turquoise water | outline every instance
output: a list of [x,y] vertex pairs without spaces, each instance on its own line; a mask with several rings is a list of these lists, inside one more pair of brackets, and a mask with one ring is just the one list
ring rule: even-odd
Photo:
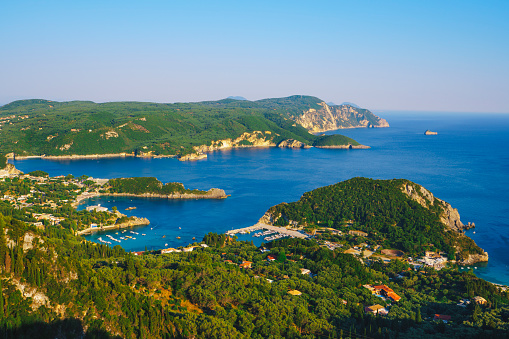
[[[189,188],[206,189],[217,186],[232,196],[224,200],[171,201],[156,199],[142,199],[102,197],[87,201],[86,204],[101,204],[110,208],[116,206],[125,214],[149,218],[151,225],[138,228],[136,240],[123,241],[121,245],[127,250],[159,249],[166,245],[174,247],[193,243],[193,237],[200,241],[207,232],[224,232],[229,229],[254,225],[271,205],[298,200],[303,192],[358,176],[380,179],[406,178],[424,186],[437,197],[450,203],[459,210],[463,222],[474,221],[478,227],[467,234],[491,255],[488,264],[475,270],[477,275],[492,282],[509,284],[509,257],[506,253],[509,246],[509,194],[507,190],[509,186],[509,115],[432,113],[403,112],[397,113],[384,112],[378,114],[388,120],[392,127],[381,129],[355,129],[338,131],[372,148],[368,150],[294,149],[244,149],[214,152],[205,160],[194,162],[180,162],[174,159],[143,159],[139,158],[53,161],[38,159],[14,161],[15,166],[25,172],[40,169],[47,172],[52,176],[71,174],[78,176],[84,174],[98,178],[153,176],[164,182],[172,181],[183,182]],[[426,136],[422,133],[427,129],[438,132],[437,136]],[[259,243],[260,239],[248,235],[241,238]],[[94,242],[101,235],[87,236]],[[137,206],[136,210],[124,211],[129,206]]]

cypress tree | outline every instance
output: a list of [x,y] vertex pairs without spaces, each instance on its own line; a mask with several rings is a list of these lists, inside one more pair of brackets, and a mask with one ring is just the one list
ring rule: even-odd
[[3,291],[2,281],[0,278],[0,318],[3,318],[4,316],[4,308]]

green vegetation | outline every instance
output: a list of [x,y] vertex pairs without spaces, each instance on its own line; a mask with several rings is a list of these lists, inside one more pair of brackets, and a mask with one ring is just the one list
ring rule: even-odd
[[[425,208],[402,192],[402,187],[409,183],[417,187],[419,186],[405,179],[383,180],[375,180],[364,178],[355,178],[330,186],[319,188],[305,194],[296,202],[274,206],[268,211],[273,215],[278,217],[276,225],[286,225],[290,219],[311,228],[322,226],[332,227],[346,232],[350,229],[359,230],[368,233],[370,239],[386,248],[393,248],[402,250],[412,256],[433,249],[446,252],[460,260],[465,259],[470,254],[481,254],[482,250],[469,238],[459,233],[446,230],[445,225],[439,220],[443,210],[438,200]],[[349,220],[355,223],[351,226],[346,226]]]
[[0,153],[0,169],[4,169],[7,165],[7,159],[5,155]]
[[356,146],[361,145],[356,141],[348,137],[341,135],[336,134],[334,135],[329,135],[321,136],[316,139],[313,144],[313,146],[321,147],[326,146],[348,145],[352,145]]
[[40,170],[37,170],[27,173],[28,175],[36,177],[48,177],[49,175],[48,173]]
[[167,183],[163,185],[160,181],[153,177],[137,177],[135,178],[124,178],[110,179],[108,182],[108,188],[110,193],[142,194],[146,193],[163,195],[180,194],[206,194],[206,191],[194,190],[185,189],[183,184],[174,182],[172,183]]
[[[3,338],[54,338],[57,333],[73,338],[84,332],[87,338],[107,338],[116,336],[127,338],[346,338],[366,337],[377,338],[426,337],[435,338],[488,337],[505,338],[508,330],[509,300],[506,293],[470,273],[461,273],[454,269],[419,271],[406,271],[407,265],[397,260],[388,265],[377,262],[368,268],[352,256],[320,247],[315,241],[293,239],[276,241],[267,245],[270,253],[262,253],[253,245],[211,234],[207,236],[211,247],[196,249],[192,252],[162,255],[150,254],[135,257],[118,246],[112,248],[83,241],[64,229],[52,226],[37,231],[14,218],[0,215],[0,330]],[[398,303],[391,303],[374,296],[361,285],[376,282],[390,285],[402,298]],[[488,299],[488,304],[482,307],[471,305],[464,308],[455,305],[460,298],[471,298],[478,295]],[[390,308],[390,314],[384,317],[365,314],[362,306],[377,304]],[[38,292],[39,302],[20,294],[19,285]],[[452,321],[446,324],[431,320],[436,313],[452,315]],[[24,238],[28,233],[35,239],[23,250]],[[240,269],[238,263],[252,261],[252,269]],[[267,254],[275,255],[279,260],[268,263]],[[314,276],[301,274],[301,268],[308,268]],[[302,292],[300,296],[288,295],[290,289]],[[406,272],[403,278],[392,280],[401,271]],[[16,245],[6,246],[10,239]],[[40,305],[33,310],[30,305]],[[65,314],[59,313],[63,306]]]
[[[417,338],[425,336],[431,338],[506,338],[509,330],[509,294],[494,285],[476,277],[472,271],[460,272],[454,265],[438,271],[428,268],[416,271],[406,262],[397,259],[387,263],[374,259],[365,264],[354,256],[323,247],[320,240],[284,239],[267,244],[261,249],[223,234],[208,233],[203,240],[209,247],[196,246],[192,252],[176,252],[164,255],[154,251],[138,256],[125,252],[120,246],[110,247],[89,242],[74,234],[84,224],[110,222],[111,213],[78,211],[64,202],[97,185],[85,177],[68,178],[6,178],[0,181],[0,195],[12,197],[31,194],[28,199],[38,204],[21,206],[0,199],[0,338],[44,338],[67,337],[107,338]],[[369,232],[369,237],[383,241],[389,248],[398,246],[398,237],[388,234],[383,238],[384,228],[377,229],[379,223],[404,229],[413,241],[436,241],[435,246],[447,246],[448,242],[432,234],[444,231],[437,226],[438,204],[428,209],[399,194],[398,187],[409,182],[405,180],[384,181],[356,178],[351,180],[307,193],[296,203],[275,206],[270,211],[282,213],[281,224],[287,216],[313,227],[323,223],[336,228],[354,227]],[[165,186],[154,178],[113,179],[118,190],[143,193],[144,189],[165,191]],[[381,299],[362,286],[366,284],[386,284],[402,298],[398,302]],[[39,227],[34,226],[36,212],[63,218],[59,225],[45,222]],[[374,316],[364,312],[364,307],[377,304],[390,310],[387,316]],[[477,296],[485,297],[486,305],[455,305],[463,298],[471,299]],[[448,324],[432,320],[435,314],[452,315]],[[316,237],[331,240],[338,236],[329,232]],[[301,295],[288,294],[294,290],[300,291]],[[312,274],[303,274],[301,269],[308,269]],[[239,268],[248,261],[250,268]],[[278,259],[269,262],[268,255]],[[409,225],[417,225],[414,232]],[[345,242],[357,240],[353,236]]]
[[[229,99],[209,102],[164,104],[132,102],[95,103],[87,101],[57,102],[46,100],[21,100],[0,107],[0,122],[5,122],[1,132],[0,152],[13,152],[17,155],[81,155],[119,153],[124,152],[139,155],[145,154],[158,155],[183,155],[193,152],[193,146],[210,145],[212,141],[237,138],[246,132],[250,133],[261,131],[261,137],[276,144],[287,139],[294,139],[310,145],[319,138],[311,134],[304,128],[294,122],[292,118],[311,108],[320,109],[318,98],[306,96],[293,96],[288,98],[268,99],[253,102],[233,100]],[[366,109],[364,115],[370,115],[376,120],[378,118]],[[240,145],[249,145],[244,140]]]

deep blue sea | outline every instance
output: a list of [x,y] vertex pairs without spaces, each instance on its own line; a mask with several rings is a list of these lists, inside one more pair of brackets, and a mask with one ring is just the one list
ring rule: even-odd
[[[198,189],[221,188],[232,196],[224,200],[198,200],[184,201],[103,197],[90,200],[79,207],[98,203],[109,208],[116,206],[122,213],[148,218],[152,224],[134,230],[140,233],[135,240],[122,241],[121,245],[127,250],[159,249],[168,246],[175,247],[193,243],[193,237],[200,241],[207,232],[224,232],[229,229],[254,225],[268,208],[278,203],[296,201],[304,192],[358,176],[380,179],[405,178],[422,185],[437,197],[450,203],[459,210],[463,223],[471,221],[478,227],[466,233],[490,254],[488,265],[477,265],[475,271],[478,276],[496,283],[509,284],[509,114],[434,113],[424,112],[377,112],[381,116],[387,119],[392,127],[379,129],[354,129],[332,132],[346,135],[372,148],[367,150],[291,149],[268,148],[220,151],[209,154],[208,159],[194,162],[180,162],[172,158],[158,159],[126,158],[89,160],[55,161],[36,159],[14,161],[15,166],[25,172],[38,169],[48,172],[51,176],[71,174],[78,176],[85,174],[97,178],[153,176],[164,182],[174,181],[184,183],[186,187]],[[437,136],[424,136],[425,129],[439,132]],[[87,236],[89,240],[96,241],[104,233]],[[241,239],[258,240],[247,234]],[[124,211],[129,206],[136,206],[136,210]]]

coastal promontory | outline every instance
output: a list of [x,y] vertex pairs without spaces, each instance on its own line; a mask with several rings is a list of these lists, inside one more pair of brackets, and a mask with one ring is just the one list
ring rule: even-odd
[[[228,99],[202,102],[166,104],[135,102],[120,102],[98,103],[86,101],[59,102],[40,99],[16,101],[0,107],[0,123],[2,127],[2,140],[0,152],[20,159],[35,156],[50,159],[71,159],[109,157],[152,157],[173,156],[183,160],[195,160],[206,157],[207,152],[234,148],[255,147],[276,147],[305,148],[313,145],[320,138],[311,133],[335,129],[348,128],[389,127],[385,120],[376,116],[368,110],[348,105],[326,105],[323,100],[310,96],[297,95],[284,98],[274,98],[255,101]],[[336,146],[355,148],[353,143]]]
[[317,229],[325,227],[334,232],[362,236],[375,247],[400,250],[408,257],[416,257],[428,252],[444,253],[450,261],[465,265],[488,260],[488,254],[462,233],[466,226],[461,221],[457,209],[452,208],[450,204],[437,198],[430,192],[418,184],[403,179],[383,180],[376,180],[364,178],[355,178],[332,185],[319,188],[303,194],[298,202],[284,203],[271,207],[259,222],[271,225],[297,227],[312,233]]

